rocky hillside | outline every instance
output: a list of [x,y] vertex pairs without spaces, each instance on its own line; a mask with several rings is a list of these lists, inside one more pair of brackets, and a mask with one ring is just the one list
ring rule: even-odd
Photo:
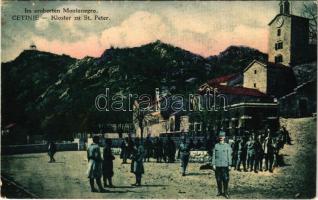
[[268,61],[267,60],[267,54],[265,54],[256,49],[251,48],[244,46],[230,46],[225,50],[218,55],[212,56],[211,56],[207,58],[211,64],[214,68],[213,68],[215,71],[214,75],[222,75],[230,73],[228,72],[235,73],[242,72],[245,67],[252,61],[254,60],[258,60],[264,62]]
[[310,63],[299,65],[294,66],[293,69],[295,76],[297,80],[297,85],[301,85],[303,83],[307,82],[311,80],[316,80],[317,78],[317,62],[313,62],[311,63]]
[[60,56],[50,53],[31,50],[25,50],[14,60],[7,63],[2,63],[1,68],[2,71],[1,76],[1,96],[2,94],[1,103],[1,119],[4,126],[10,123],[20,124],[21,126],[28,127],[30,131],[36,131],[31,128],[37,127],[38,121],[37,122],[38,115],[34,113],[35,107],[34,103],[39,96],[63,74],[65,73],[69,65],[75,62],[75,59],[65,55]]
[[209,79],[217,76],[240,71],[253,59],[266,60],[266,55],[257,50],[246,47],[230,47],[216,56],[205,58],[174,46],[157,41],[149,44],[133,48],[109,48],[98,58],[85,57],[79,60],[64,55],[60,56],[49,53],[32,50],[23,51],[14,61],[2,64],[2,109],[2,124],[16,123],[23,127],[23,129],[32,134],[50,131],[62,134],[78,131],[96,131],[98,124],[108,122],[115,123],[119,121],[131,121],[131,113],[119,114],[97,112],[94,104],[96,96],[105,92],[105,88],[110,88],[111,94],[148,94],[153,96],[156,87],[168,93],[179,94],[196,91],[197,87]]

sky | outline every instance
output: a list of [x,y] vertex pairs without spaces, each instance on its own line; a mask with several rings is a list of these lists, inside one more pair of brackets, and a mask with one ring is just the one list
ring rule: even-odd
[[[217,54],[231,45],[243,45],[258,49],[263,52],[267,52],[268,30],[268,23],[277,15],[279,10],[278,1],[199,1],[186,2],[174,1],[155,2],[145,1],[134,2],[114,1],[110,2],[98,1],[30,1],[26,2],[8,1],[1,1],[1,58],[3,63],[14,59],[25,49],[29,48],[30,44],[34,43],[38,50],[61,54],[66,54],[76,58],[82,58],[86,56],[98,57],[107,49],[111,47],[135,47],[159,40],[190,51],[205,57]],[[95,9],[98,16],[107,16],[109,20],[74,21],[51,20],[51,15],[64,16],[84,16],[80,14],[61,13],[57,14],[40,14],[40,19],[35,21],[29,20],[13,20],[12,17],[18,15],[25,15],[25,8],[32,10],[41,9],[61,9],[65,8],[76,9]],[[292,14],[300,16],[303,4],[313,2],[291,1]],[[94,18],[96,14],[90,14],[90,17]]]

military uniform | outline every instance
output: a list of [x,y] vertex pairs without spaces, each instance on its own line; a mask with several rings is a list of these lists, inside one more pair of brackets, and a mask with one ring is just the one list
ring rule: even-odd
[[189,144],[187,144],[185,140],[180,143],[179,148],[178,155],[180,156],[181,166],[181,170],[183,177],[185,174],[188,163],[190,154],[190,148]]
[[56,147],[55,143],[51,141],[48,145],[48,154],[50,158],[50,161],[48,162],[55,162],[54,156],[56,152]]
[[268,168],[271,173],[272,171],[274,156],[274,146],[273,146],[271,137],[266,137],[263,144],[264,153],[265,161],[265,172],[266,170],[267,172]]
[[242,163],[244,171],[247,171],[246,166],[246,158],[247,154],[246,141],[242,139],[241,139],[238,144],[237,161],[236,170],[240,171],[240,166]]
[[262,167],[261,163],[263,159],[263,151],[262,146],[259,140],[257,138],[254,142],[255,153],[254,168],[254,172],[258,173],[257,172],[258,168],[261,172],[262,171]]
[[157,161],[157,163],[161,162],[163,157],[163,145],[162,141],[158,136],[155,141],[155,145],[154,143],[155,148],[154,151],[155,157]]
[[97,192],[97,191],[94,187],[94,180],[95,178],[100,191],[103,192],[104,190],[101,183],[102,171],[102,161],[100,149],[98,144],[99,140],[96,136],[94,136],[93,141],[95,143],[93,143],[88,147],[87,152],[88,165],[87,174],[90,181],[91,191],[93,192]]
[[253,171],[254,166],[255,162],[255,153],[256,155],[255,146],[255,141],[252,139],[250,139],[247,143],[247,168],[249,168],[251,172],[252,171]]
[[132,167],[132,171],[135,175],[136,179],[136,183],[133,185],[140,186],[141,184],[142,173],[143,175],[144,173],[144,169],[143,160],[145,155],[145,151],[143,145],[139,145],[138,142],[135,147],[134,149],[132,158],[133,162]]
[[112,153],[111,147],[111,143],[109,139],[106,145],[103,150],[103,158],[102,165],[103,177],[104,187],[108,187],[107,182],[108,181],[110,187],[112,187],[112,176],[114,175],[113,168],[113,160],[115,160],[115,158],[113,154]]
[[[213,150],[212,159],[212,165],[215,170],[215,175],[217,183],[218,191],[218,196],[224,194],[228,199],[228,193],[229,173],[229,169],[232,164],[232,150],[230,145],[224,142],[220,142],[215,145],[215,146]],[[220,137],[225,137],[225,133],[221,132],[219,136]],[[222,185],[223,183],[224,193],[222,193]]]
[[152,155],[152,142],[150,136],[148,136],[145,141],[144,145],[145,149],[145,153],[144,162],[148,161],[149,163],[149,160]]
[[235,138],[231,146],[232,150],[232,164],[234,167],[235,170],[237,166],[238,156],[239,140]]
[[174,142],[169,136],[164,146],[165,148],[165,152],[164,150],[165,156],[165,160],[170,163],[173,163],[175,160],[176,147]]

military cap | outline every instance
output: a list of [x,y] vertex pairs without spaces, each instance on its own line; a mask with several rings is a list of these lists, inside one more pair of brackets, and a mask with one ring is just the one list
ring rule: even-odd
[[220,131],[219,133],[219,137],[225,137],[225,135],[226,135],[224,131]]

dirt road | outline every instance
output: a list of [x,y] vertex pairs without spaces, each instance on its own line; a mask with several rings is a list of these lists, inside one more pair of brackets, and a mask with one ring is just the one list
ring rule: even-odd
[[[114,177],[113,182],[116,187],[111,189],[109,193],[90,193],[89,184],[85,174],[87,163],[85,156],[87,152],[58,152],[56,156],[57,163],[48,163],[48,156],[45,154],[30,154],[6,156],[2,156],[2,169],[1,173],[13,179],[20,184],[36,195],[42,198],[197,198],[216,198],[216,185],[214,177],[214,172],[210,170],[198,170],[201,164],[197,163],[190,163],[187,177],[182,177],[179,172],[179,163],[170,164],[149,162],[151,163],[145,163],[145,174],[142,182],[143,186],[135,188],[130,186],[134,181],[134,175],[130,173],[130,164],[123,165],[117,156],[114,165]],[[255,173],[251,172],[244,172],[230,171],[230,198],[311,198],[315,195],[316,163],[316,128],[315,121],[311,118],[306,119],[299,119],[282,121],[290,132],[293,140],[293,145],[287,145],[281,152],[284,156],[285,162],[287,166],[275,169],[273,174],[266,172]]]

